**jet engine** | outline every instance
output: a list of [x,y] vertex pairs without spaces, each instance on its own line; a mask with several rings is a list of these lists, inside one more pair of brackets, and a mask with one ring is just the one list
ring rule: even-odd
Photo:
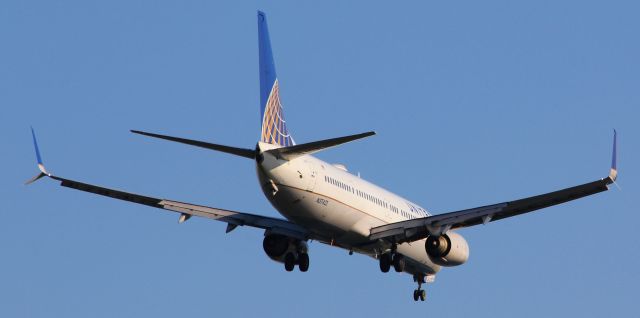
[[266,254],[273,260],[278,262],[283,263],[287,252],[293,253],[295,256],[299,253],[307,253],[307,247],[306,242],[299,241],[295,239],[288,237],[284,235],[276,234],[270,234],[266,235],[263,241],[263,248]]
[[425,245],[425,249],[428,256],[435,264],[448,267],[451,266],[456,266],[464,264],[468,260],[469,254],[469,247],[465,239],[459,234],[449,231],[448,233],[441,235],[433,235],[426,238]]

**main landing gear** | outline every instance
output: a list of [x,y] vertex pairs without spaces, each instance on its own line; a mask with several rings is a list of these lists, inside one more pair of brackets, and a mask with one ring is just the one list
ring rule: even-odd
[[422,284],[426,281],[424,281],[424,276],[420,275],[414,275],[414,282],[415,280],[418,284],[418,288],[417,289],[413,291],[413,297],[414,301],[425,301],[426,297],[426,291],[421,288]]
[[306,272],[309,268],[309,257],[307,253],[298,253],[297,256],[290,252],[285,255],[284,260],[285,270],[289,272],[293,270],[296,264],[297,264],[301,272]]
[[385,253],[380,256],[379,260],[380,270],[384,273],[388,272],[393,265],[395,272],[403,272],[405,268],[406,261],[403,255],[395,252],[388,252],[390,253]]
[[[388,273],[393,265],[395,272],[402,272],[405,270],[406,262],[405,257],[401,254],[396,252],[396,246],[394,245],[389,252],[385,253],[379,255],[379,262],[380,270],[384,273]],[[413,277],[414,281],[418,283],[418,288],[413,291],[413,297],[414,301],[425,301],[426,297],[426,291],[422,289],[422,284],[426,283],[424,274],[414,274]]]

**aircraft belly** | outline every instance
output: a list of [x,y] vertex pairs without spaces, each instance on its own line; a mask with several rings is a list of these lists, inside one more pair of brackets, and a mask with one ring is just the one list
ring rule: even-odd
[[[343,236],[353,236],[352,230],[354,225],[362,219],[363,215],[356,210],[319,194],[291,187],[281,186],[280,190],[273,199],[274,206],[287,218],[323,236],[329,236],[337,241],[342,241]],[[359,241],[364,241],[367,237],[359,234],[355,237]]]

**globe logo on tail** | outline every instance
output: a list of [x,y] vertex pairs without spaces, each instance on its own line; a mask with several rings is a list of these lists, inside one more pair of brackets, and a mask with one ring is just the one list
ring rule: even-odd
[[291,136],[288,131],[284,117],[283,108],[280,102],[278,80],[276,79],[267,101],[263,115],[262,124],[261,141],[266,143],[275,144],[285,147],[294,145],[295,144]]

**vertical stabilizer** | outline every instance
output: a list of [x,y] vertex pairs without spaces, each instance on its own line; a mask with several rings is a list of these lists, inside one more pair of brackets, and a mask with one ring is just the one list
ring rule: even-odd
[[260,88],[261,118],[261,141],[282,146],[291,146],[295,144],[288,131],[284,117],[283,110],[279,96],[279,87],[275,69],[275,65],[272,53],[266,18],[266,14],[258,10],[259,61]]

